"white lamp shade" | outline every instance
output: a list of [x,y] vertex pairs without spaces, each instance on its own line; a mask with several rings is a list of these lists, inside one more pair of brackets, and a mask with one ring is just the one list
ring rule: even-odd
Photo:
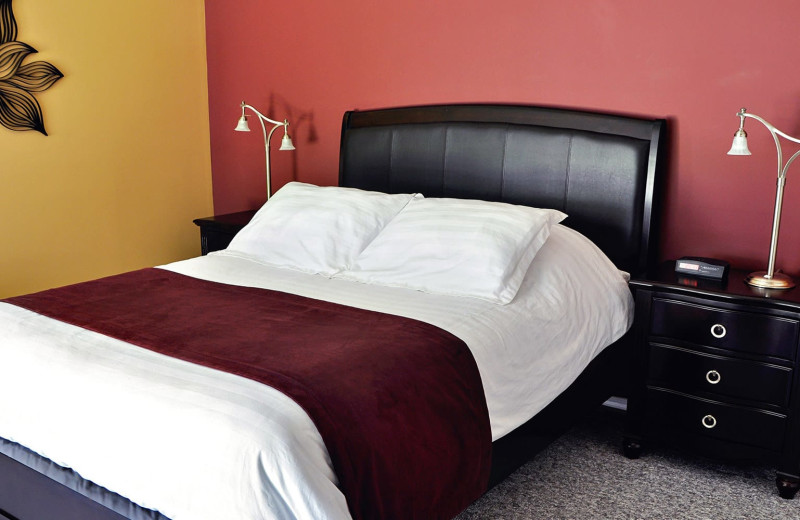
[[295,148],[293,144],[291,139],[288,134],[285,134],[281,141],[281,145],[279,149],[281,151],[290,151],[295,150]]
[[246,116],[242,115],[239,120],[237,125],[235,129],[235,131],[241,131],[248,132],[250,131]]
[[747,142],[747,136],[745,130],[738,130],[735,134],[732,145],[731,149],[727,152],[729,156],[730,155],[751,155],[751,152],[749,150]]

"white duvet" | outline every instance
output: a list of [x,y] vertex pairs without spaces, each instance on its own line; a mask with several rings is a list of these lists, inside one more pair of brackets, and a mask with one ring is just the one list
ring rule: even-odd
[[[17,442],[92,481],[174,520],[349,518],[349,513],[324,445],[310,418],[290,398],[260,383],[168,357],[32,313],[9,304],[0,304],[0,437]],[[535,258],[515,299],[505,306],[474,298],[433,295],[411,290],[376,286],[271,267],[221,252],[161,267],[186,275],[224,283],[262,287],[417,319],[443,328],[465,341],[476,359],[484,385],[494,440],[499,438],[537,413],[565,389],[596,355],[630,328],[633,302],[624,277],[596,247],[574,231],[558,225]]]

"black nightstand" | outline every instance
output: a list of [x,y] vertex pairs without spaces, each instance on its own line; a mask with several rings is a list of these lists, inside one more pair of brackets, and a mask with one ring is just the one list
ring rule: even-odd
[[247,211],[195,219],[193,222],[200,227],[201,237],[201,250],[203,255],[226,248],[229,244],[235,235],[240,230],[250,221],[255,213],[255,210]]
[[632,366],[633,378],[623,447],[626,456],[637,459],[646,441],[663,441],[695,450],[704,455],[736,459],[758,459],[776,465],[779,494],[792,499],[800,486],[800,361],[797,354],[800,337],[800,289],[764,290],[744,284],[745,271],[731,270],[727,280],[718,282],[675,275],[673,262],[668,262],[646,276],[630,281],[636,302],[634,326],[635,358]]

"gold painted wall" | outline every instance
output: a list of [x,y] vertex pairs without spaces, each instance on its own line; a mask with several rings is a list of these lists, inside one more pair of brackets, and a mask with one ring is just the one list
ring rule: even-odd
[[46,91],[36,95],[43,111],[47,137],[33,131],[16,132],[0,127],[0,297],[25,293],[199,255],[199,233],[191,219],[213,214],[209,138],[204,5],[196,0],[99,1],[95,0],[15,0],[12,5],[19,29],[17,39],[40,51],[24,61],[44,60],[54,64],[65,76]]

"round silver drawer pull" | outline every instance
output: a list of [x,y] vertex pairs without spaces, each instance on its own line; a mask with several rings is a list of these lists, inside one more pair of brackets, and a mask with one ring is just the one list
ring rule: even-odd
[[719,324],[715,324],[711,327],[710,331],[712,335],[716,338],[722,338],[726,335],[727,331],[725,327],[723,325]]
[[715,427],[717,423],[717,420],[711,415],[705,415],[702,419],[701,421],[703,426],[706,428],[710,429]]
[[706,380],[711,384],[718,384],[721,380],[721,376],[719,372],[715,370],[711,370],[707,372],[706,376]]

